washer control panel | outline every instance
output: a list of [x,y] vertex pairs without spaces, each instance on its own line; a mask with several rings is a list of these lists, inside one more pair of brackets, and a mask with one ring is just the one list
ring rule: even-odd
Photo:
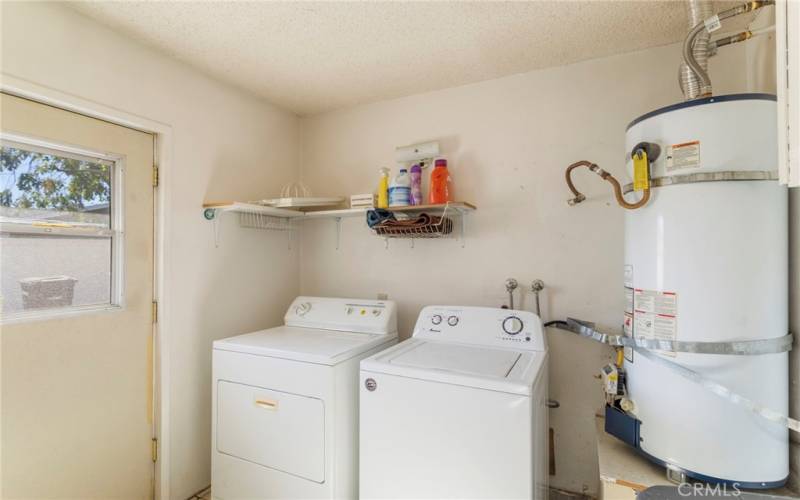
[[494,308],[463,306],[428,306],[423,309],[418,318],[413,335],[417,337],[483,345],[498,345],[528,350],[544,350],[546,347],[541,320],[532,312]]
[[520,318],[516,316],[508,316],[503,320],[502,325],[503,331],[507,334],[512,335],[516,335],[522,332],[524,328],[524,324]]

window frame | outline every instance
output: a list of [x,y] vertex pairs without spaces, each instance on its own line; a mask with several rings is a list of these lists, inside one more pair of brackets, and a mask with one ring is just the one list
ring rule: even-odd
[[64,236],[73,236],[89,238],[109,238],[111,243],[110,282],[110,295],[108,303],[80,305],[59,308],[26,310],[4,314],[0,309],[0,325],[5,324],[45,320],[99,312],[120,311],[125,308],[125,229],[124,225],[125,159],[124,155],[56,142],[36,137],[0,131],[0,144],[32,151],[75,159],[110,164],[110,203],[109,228],[95,228],[68,223],[62,224],[41,222],[21,223],[0,222],[0,233]]

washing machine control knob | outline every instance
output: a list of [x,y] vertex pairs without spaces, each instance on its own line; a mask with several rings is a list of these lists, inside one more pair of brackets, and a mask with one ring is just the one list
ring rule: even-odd
[[514,316],[509,316],[504,319],[502,325],[504,332],[510,335],[516,335],[520,333],[523,329],[524,325],[522,321],[518,317]]
[[447,320],[448,325],[452,326],[456,326],[458,324],[459,320],[460,319],[456,316],[449,316]]
[[432,316],[431,321],[434,325],[438,325],[442,323],[442,316],[437,314]]

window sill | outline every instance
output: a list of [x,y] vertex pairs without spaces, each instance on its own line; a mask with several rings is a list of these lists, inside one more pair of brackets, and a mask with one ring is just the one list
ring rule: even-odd
[[71,317],[94,313],[110,313],[122,311],[123,307],[119,305],[105,304],[96,305],[74,306],[62,309],[51,309],[29,310],[20,312],[8,313],[0,313],[0,325],[5,325],[18,323],[40,321],[63,319]]

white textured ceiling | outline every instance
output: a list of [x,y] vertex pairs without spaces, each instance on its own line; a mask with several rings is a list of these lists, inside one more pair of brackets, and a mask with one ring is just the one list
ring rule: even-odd
[[684,37],[687,22],[683,3],[670,1],[490,2],[72,2],[72,8],[191,65],[208,74],[248,90],[302,116],[357,104],[470,83],[517,73],[676,42]]

